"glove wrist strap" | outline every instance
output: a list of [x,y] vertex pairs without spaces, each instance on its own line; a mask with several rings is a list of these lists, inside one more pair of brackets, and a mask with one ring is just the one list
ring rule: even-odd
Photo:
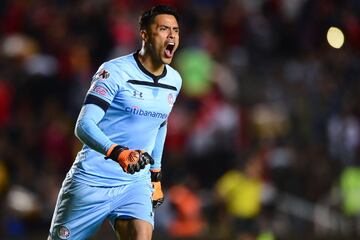
[[162,175],[161,170],[153,170],[149,171],[151,172],[151,181],[154,182],[160,182],[162,178]]
[[121,152],[125,151],[123,150],[128,150],[128,148],[120,145],[119,145],[116,144],[112,145],[108,151],[107,151],[105,159],[109,159],[109,158],[113,160],[118,161],[118,158]]

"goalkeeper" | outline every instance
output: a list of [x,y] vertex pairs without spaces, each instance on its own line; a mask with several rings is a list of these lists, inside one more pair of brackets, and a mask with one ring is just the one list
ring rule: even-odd
[[136,239],[151,240],[154,222],[153,209],[159,206],[163,201],[163,193],[161,189],[161,161],[167,127],[167,119],[180,90],[182,79],[176,70],[169,66],[179,43],[179,35],[178,16],[175,10],[167,6],[155,6],[142,15],[139,22],[142,48],[134,53],[111,60],[102,64],[95,74],[76,123],[75,134],[84,144],[64,180],[59,193],[50,228],[49,239],[87,239],[95,233],[104,220],[108,219],[112,225],[117,237],[123,239]]

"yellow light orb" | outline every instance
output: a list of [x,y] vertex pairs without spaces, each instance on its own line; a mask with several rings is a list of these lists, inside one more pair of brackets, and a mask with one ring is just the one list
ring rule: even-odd
[[345,39],[343,32],[338,28],[336,27],[330,27],[327,32],[327,40],[330,46],[337,49],[341,48],[343,46]]

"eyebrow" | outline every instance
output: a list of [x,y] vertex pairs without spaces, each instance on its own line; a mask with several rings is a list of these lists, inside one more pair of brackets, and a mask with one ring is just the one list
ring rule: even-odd
[[162,24],[158,26],[160,27],[171,28],[177,30],[181,29],[177,26],[178,27],[171,27],[167,25]]

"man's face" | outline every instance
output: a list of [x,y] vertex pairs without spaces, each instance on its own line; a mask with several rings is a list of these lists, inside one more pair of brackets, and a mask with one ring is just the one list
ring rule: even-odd
[[175,52],[178,47],[179,43],[179,27],[176,18],[172,15],[164,14],[160,14],[155,17],[153,22],[150,26],[148,32],[148,36],[147,43],[151,50],[151,53],[155,61],[158,61],[163,64],[170,64]]

